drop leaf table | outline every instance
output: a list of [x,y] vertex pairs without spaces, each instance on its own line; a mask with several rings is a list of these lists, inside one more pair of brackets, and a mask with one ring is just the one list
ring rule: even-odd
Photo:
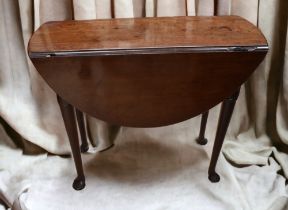
[[[268,50],[267,41],[258,28],[242,18],[235,16],[221,16],[217,17],[173,17],[97,20],[49,22],[42,25],[31,37],[28,48],[29,57],[40,74],[56,93],[69,139],[77,172],[77,176],[73,184],[74,189],[81,190],[86,186],[81,157],[81,152],[87,151],[88,147],[84,126],[83,113],[87,114],[112,124],[133,127],[155,127],[164,126],[180,122],[201,114],[202,118],[198,143],[203,144],[207,141],[204,136],[209,109],[222,102],[221,110],[208,175],[210,181],[217,182],[221,179],[215,170],[218,158],[240,88],[264,58]],[[77,125],[78,123],[82,144],[80,148],[78,137]]]

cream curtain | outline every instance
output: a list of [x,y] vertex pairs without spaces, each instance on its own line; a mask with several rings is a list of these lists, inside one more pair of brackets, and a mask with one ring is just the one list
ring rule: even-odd
[[[55,20],[82,19],[121,18],[150,16],[213,15],[215,0],[83,0],[0,0],[0,111],[1,122],[0,133],[0,143],[12,148],[21,147],[26,153],[41,152],[45,151],[55,154],[68,154],[70,150],[66,134],[54,92],[47,85],[36,71],[26,54],[27,44],[32,33],[44,22]],[[218,0],[218,15],[238,15],[245,18],[260,28],[269,42],[270,50],[265,60],[242,88],[230,125],[223,150],[225,157],[234,164],[243,165],[269,165],[269,157],[273,157],[281,167],[280,173],[288,179],[288,47],[287,42],[288,0]],[[87,126],[90,140],[95,149],[90,152],[103,150],[111,146],[123,131],[91,117],[87,116]],[[219,107],[215,107],[211,111],[208,121],[207,135],[212,142],[215,134],[215,123],[218,119]],[[148,132],[182,132],[177,125],[157,130],[144,130],[142,134]],[[199,117],[189,121],[191,131],[197,135],[199,127]],[[124,128],[132,132],[133,128]]]
[[[35,0],[15,1],[1,0],[0,12],[1,16],[0,46],[2,56],[0,66],[1,85],[0,100],[0,111],[4,128],[16,143],[26,146],[28,141],[54,154],[65,154],[69,152],[69,148],[67,138],[53,91],[47,85],[35,70],[26,54],[27,44],[32,33],[44,22],[55,20],[80,19],[117,18],[151,16],[208,15],[213,15],[214,1],[210,0],[126,0],[89,0],[81,1],[61,0],[53,1]],[[219,0],[218,5],[218,15],[239,15],[247,19],[259,27],[267,37],[270,47],[270,52],[266,59],[242,89],[228,134],[228,138],[224,150],[227,157],[237,163],[246,163],[265,164],[272,151],[277,153],[287,151],[288,136],[287,131],[287,99],[286,95],[288,86],[286,81],[287,61],[286,49],[287,19],[287,1],[283,0],[274,1],[254,0],[249,1],[235,0]],[[110,134],[118,130],[98,120],[87,116],[90,138],[97,151],[107,148],[114,142]],[[30,144],[24,148],[28,151],[36,148]],[[287,175],[288,166],[283,165],[285,173]],[[21,138],[26,139],[19,142]]]

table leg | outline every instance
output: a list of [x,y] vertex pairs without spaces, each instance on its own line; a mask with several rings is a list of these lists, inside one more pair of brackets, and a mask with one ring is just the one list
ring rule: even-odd
[[81,147],[81,152],[83,153],[88,151],[89,147],[87,139],[86,131],[85,129],[84,116],[83,112],[82,112],[76,108],[75,107],[76,112],[76,116],[81,139],[81,144],[80,149]]
[[207,121],[208,116],[209,112],[208,110],[207,112],[205,112],[202,114],[201,123],[200,131],[198,139],[197,138],[196,142],[201,145],[206,145],[208,141],[206,137],[205,139],[205,133]]
[[75,117],[74,110],[73,106],[65,101],[59,96],[57,96],[57,98],[61,111],[64,122],[68,136],[74,160],[75,166],[76,166],[77,176],[73,183],[73,188],[76,190],[80,190],[84,188],[85,186],[85,177],[84,175],[82,163],[80,150],[78,137],[76,120]]
[[229,125],[235,104],[239,95],[239,93],[240,89],[238,89],[232,96],[224,100],[222,104],[220,115],[218,123],[218,127],[217,130],[214,144],[213,148],[212,157],[210,163],[208,174],[209,175],[208,177],[211,182],[219,182],[220,180],[220,176],[216,173],[215,169],[220,152],[223,144],[227,129]]

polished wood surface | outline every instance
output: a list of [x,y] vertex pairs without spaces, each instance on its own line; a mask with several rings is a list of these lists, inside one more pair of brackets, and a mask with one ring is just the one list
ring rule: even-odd
[[77,109],[75,110],[76,114],[76,117],[79,131],[81,139],[81,152],[83,152],[83,153],[88,151],[89,150],[88,139],[85,126],[85,121],[83,112],[82,112]]
[[65,101],[61,97],[57,96],[57,100],[61,111],[65,127],[67,132],[70,145],[72,152],[73,157],[77,173],[77,176],[73,183],[73,188],[76,190],[80,190],[84,188],[85,186],[85,177],[83,169],[82,160],[80,151],[78,135],[77,130],[77,126],[75,116],[75,111],[73,106]]
[[112,124],[136,127],[154,127],[167,125],[180,122],[200,114],[214,106],[233,93],[250,75],[265,56],[265,52],[237,52],[232,53],[205,53],[183,54],[137,55],[92,57],[64,57],[34,58],[33,63],[41,74],[56,93],[83,112]]
[[205,137],[205,133],[207,122],[208,117],[209,113],[209,111],[202,113],[201,122],[200,130],[199,135],[196,141],[197,141],[198,144],[202,145],[206,145],[208,143],[208,139],[206,138]]
[[237,16],[220,16],[218,17],[172,17],[150,18],[117,19],[105,20],[66,21],[54,22],[49,22],[41,26],[34,34],[29,44],[29,52],[52,52],[73,51],[102,50],[156,48],[188,47],[219,46],[250,46],[267,45],[266,40],[259,30],[253,25],[244,19]]
[[215,137],[215,141],[213,147],[211,160],[209,165],[208,176],[208,177],[210,181],[215,183],[220,181],[220,177],[218,173],[216,171],[216,166],[221,150],[227,130],[233,113],[234,107],[239,95],[240,91],[240,89],[238,89],[228,98],[223,101],[221,108],[216,135]]
[[211,160],[208,173],[211,182],[218,182],[221,178],[216,172],[216,165],[239,92],[239,88],[249,77],[264,58],[268,49],[267,43],[264,37],[258,29],[247,21],[239,17],[227,17],[187,17],[124,19],[108,20],[51,22],[43,25],[31,38],[28,49],[30,58],[38,71],[56,93],[68,135],[77,172],[77,176],[73,184],[74,189],[79,190],[84,188],[85,181],[79,145],[74,109],[75,109],[82,141],[82,150],[88,150],[84,124],[83,112],[112,124],[136,127],[155,127],[177,123],[203,113],[198,143],[205,144],[205,130],[209,109],[223,101]]
[[[56,93],[81,111],[112,124],[136,127],[156,127],[177,123],[203,113],[233,93],[251,74],[263,59],[267,51],[267,44],[264,37],[258,29],[243,18],[232,16],[222,17],[181,17],[125,19],[82,21],[69,21],[55,22],[44,24],[32,37],[29,44],[29,54],[36,68],[42,76]],[[106,51],[94,52],[87,54],[74,54],[89,49],[110,49],[110,54]],[[51,56],[40,54],[50,49],[57,53],[66,49],[67,53]],[[189,51],[176,51],[174,46],[191,46]],[[238,45],[252,47],[248,49],[233,50]],[[128,53],[125,49],[111,50],[111,48],[129,47],[132,52]],[[143,52],[133,51],[140,47],[148,47]],[[228,46],[220,51],[216,46]],[[255,46],[265,47],[260,50],[255,50]],[[164,53],[159,49],[165,45]],[[136,39],[134,34],[138,34]]]

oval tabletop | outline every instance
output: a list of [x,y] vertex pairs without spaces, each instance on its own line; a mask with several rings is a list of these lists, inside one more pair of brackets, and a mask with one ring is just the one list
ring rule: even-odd
[[260,31],[253,25],[244,19],[236,16],[221,16],[219,17],[174,17],[73,21],[48,22],[40,27],[33,35],[29,43],[28,50],[30,58],[38,71],[55,92],[64,99],[80,110],[90,115],[113,124],[135,127],[154,127],[168,125],[186,120],[208,110],[232,94],[246,81],[264,58],[268,50],[267,41]]

